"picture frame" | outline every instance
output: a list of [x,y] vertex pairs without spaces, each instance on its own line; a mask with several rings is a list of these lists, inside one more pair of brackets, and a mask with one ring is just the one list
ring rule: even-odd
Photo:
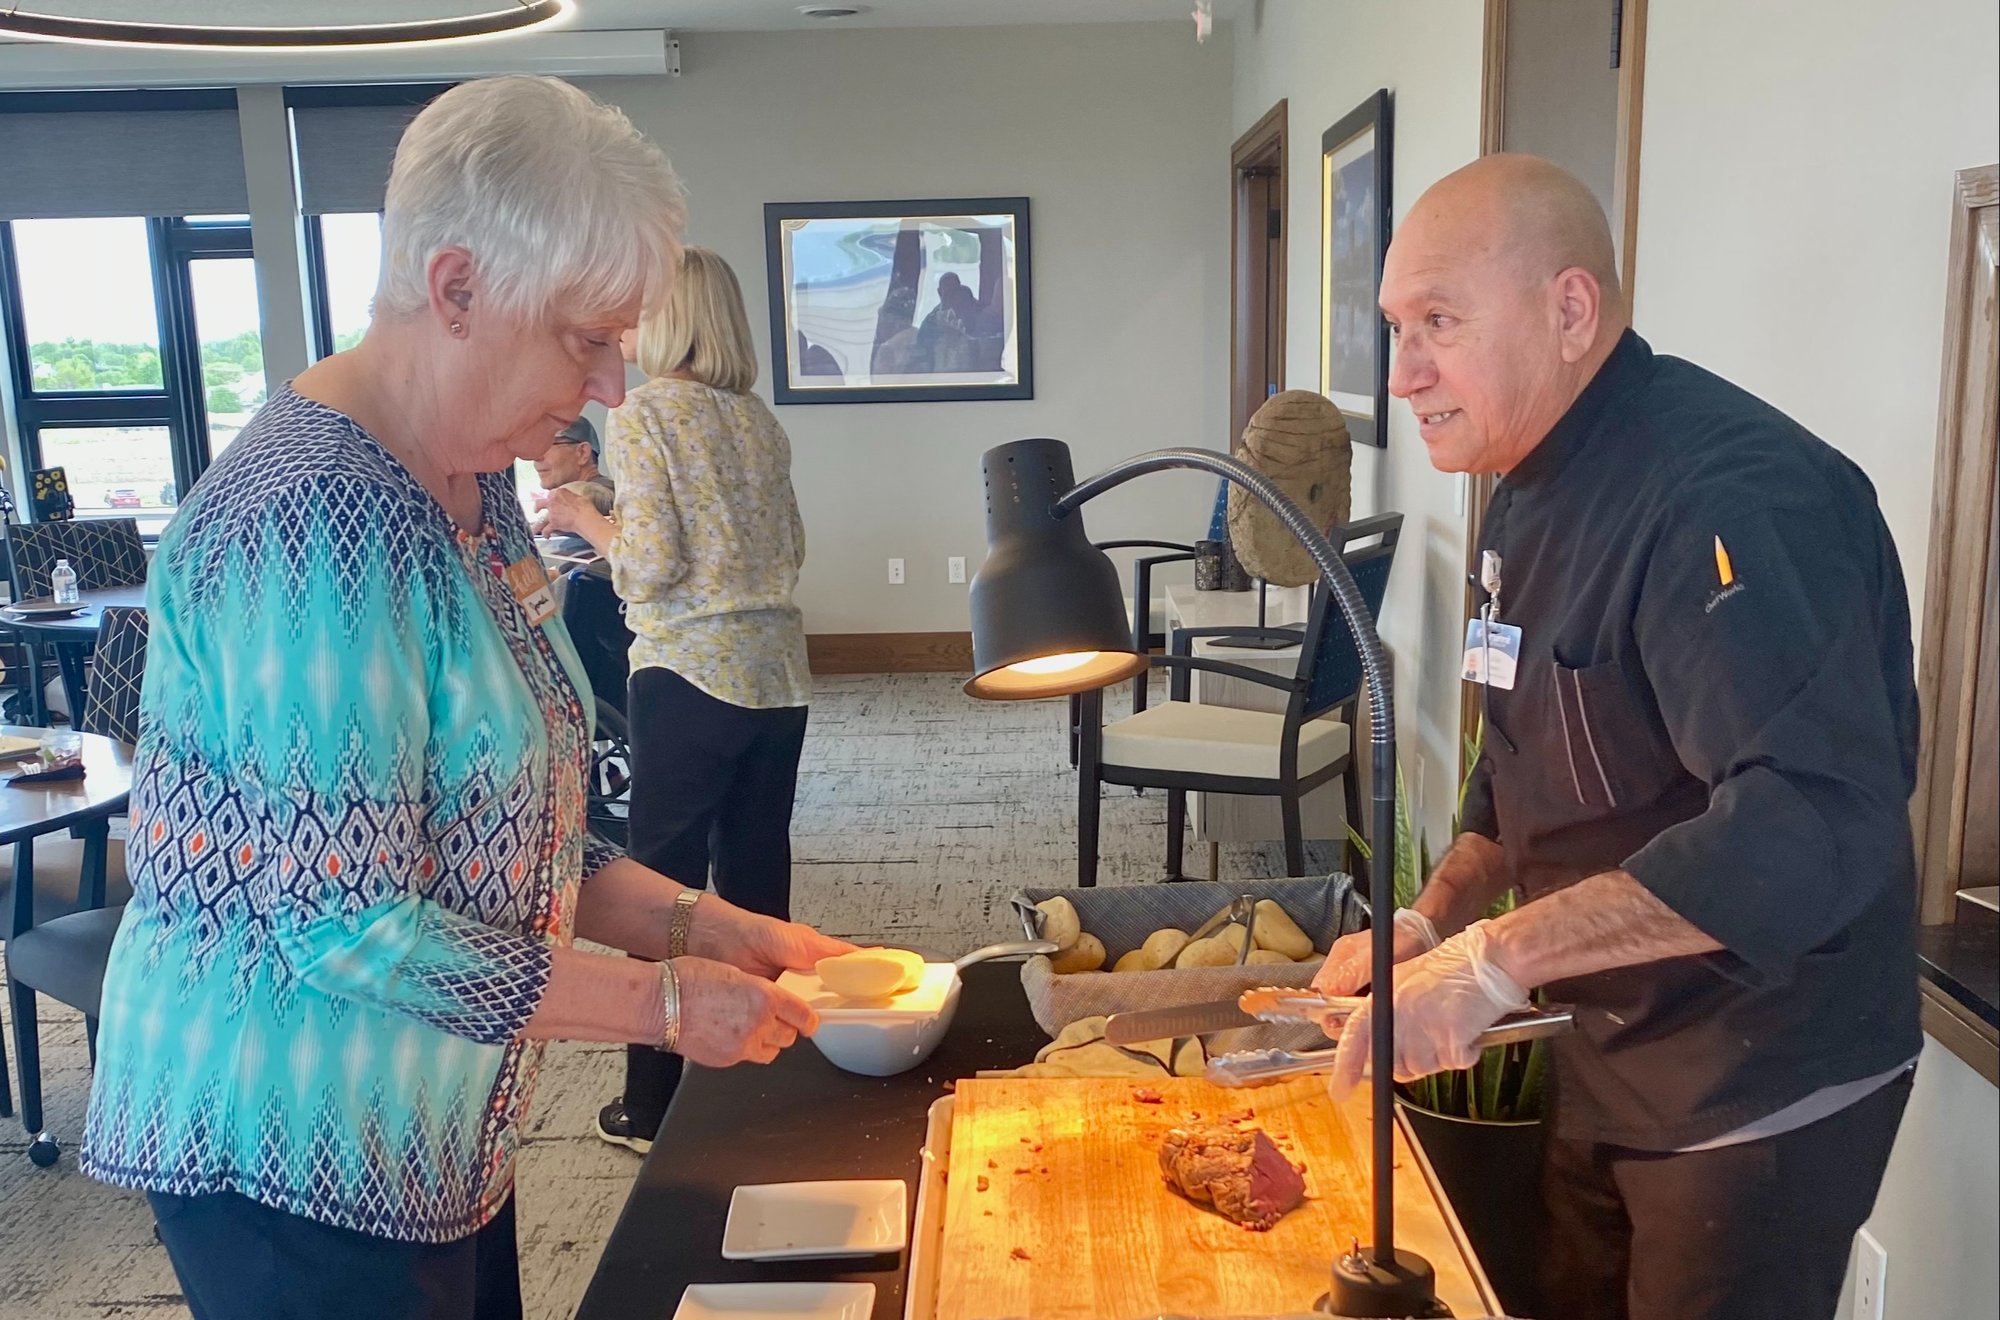
[[1384,258],[1390,237],[1392,212],[1393,100],[1390,90],[1381,88],[1323,133],[1321,161],[1322,241],[1321,391],[1340,408],[1354,442],[1387,447],[1389,334],[1378,305]]
[[764,209],[775,404],[930,402],[1033,399],[1030,203],[1025,196],[865,202],[767,203]]

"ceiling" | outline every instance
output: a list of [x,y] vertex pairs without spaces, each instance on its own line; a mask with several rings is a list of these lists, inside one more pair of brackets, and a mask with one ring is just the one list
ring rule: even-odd
[[[666,28],[684,32],[827,30],[892,27],[1021,25],[1051,23],[1189,20],[1194,0],[850,0],[867,8],[861,15],[836,21],[807,19],[798,12],[802,0],[572,0],[578,10],[571,26],[598,29]],[[296,26],[323,23],[352,24],[488,12],[505,6],[507,0],[174,0],[169,21],[178,24],[212,26]],[[163,21],[162,0],[18,0],[26,12],[117,21]]]

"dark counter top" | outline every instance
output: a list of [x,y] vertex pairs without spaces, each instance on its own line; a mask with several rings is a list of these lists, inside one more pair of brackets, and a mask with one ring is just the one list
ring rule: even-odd
[[1027,1062],[1047,1039],[1031,1018],[1016,963],[987,963],[966,969],[960,1006],[945,1041],[927,1063],[896,1077],[872,1078],[840,1072],[804,1041],[767,1067],[689,1068],[604,1252],[577,1320],[665,1320],[687,1284],[821,1279],[875,1283],[874,1320],[901,1320],[908,1253],[870,1258],[758,1262],[724,1261],[719,1250],[731,1192],[739,1184],[854,1178],[904,1178],[913,1208],[928,1107],[952,1079]]
[[1986,924],[1960,924],[1921,927],[1918,933],[1919,975],[1989,1026],[2000,1030],[2000,927]]

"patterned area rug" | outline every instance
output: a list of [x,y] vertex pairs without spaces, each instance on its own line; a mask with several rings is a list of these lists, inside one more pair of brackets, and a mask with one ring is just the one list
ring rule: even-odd
[[[794,819],[795,915],[835,933],[867,942],[894,941],[950,956],[1018,933],[1007,920],[1006,898],[1019,886],[1070,884],[1075,866],[1075,780],[1067,764],[1064,703],[980,703],[961,694],[962,675],[824,677],[818,681]],[[76,1172],[74,1148],[88,1094],[89,1076],[81,1017],[45,999],[40,1013],[46,1123],[66,1145],[59,1165],[45,1171],[30,1164],[18,1119],[0,1119],[0,1320],[87,1320],[134,1316],[180,1320],[188,1314],[142,1197],[93,1182]],[[530,1320],[564,1320],[573,1315],[628,1191],[638,1157],[600,1142],[590,1130],[596,1111],[621,1084],[622,1049],[595,1045],[553,1046],[537,1094],[519,1179],[519,1230],[525,1311]],[[1150,883],[1164,868],[1164,797],[1110,789],[1103,805],[1101,884]],[[1223,849],[1224,876],[1278,876],[1284,870],[1277,845]],[[1309,844],[1308,873],[1323,873],[1339,863],[1331,847]],[[1205,849],[1189,845],[1189,869],[1205,868]]]

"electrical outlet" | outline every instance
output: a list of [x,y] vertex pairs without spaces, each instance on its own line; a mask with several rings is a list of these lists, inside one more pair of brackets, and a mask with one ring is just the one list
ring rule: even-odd
[[947,564],[948,582],[954,584],[962,584],[966,582],[966,558],[957,556],[948,557]]
[[887,562],[887,581],[893,585],[901,585],[905,583],[905,560],[901,558],[889,558]]
[[1887,1252],[1865,1227],[1858,1232],[1855,1241],[1855,1279],[1854,1304],[1851,1320],[1883,1320],[1885,1312],[1885,1297]]

